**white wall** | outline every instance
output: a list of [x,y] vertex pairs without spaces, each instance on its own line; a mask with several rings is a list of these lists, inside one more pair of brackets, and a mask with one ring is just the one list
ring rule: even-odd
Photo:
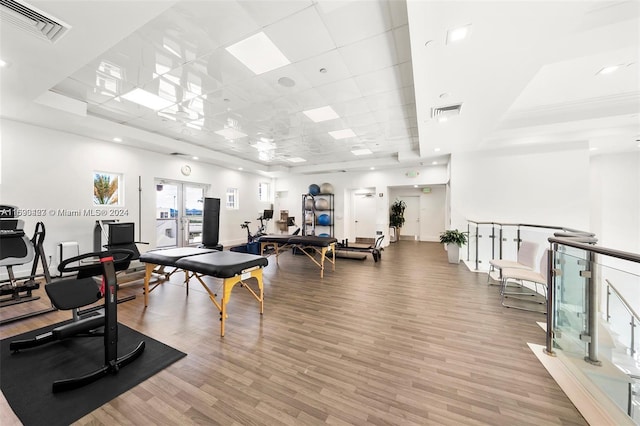
[[348,199],[352,190],[360,188],[374,188],[376,196],[376,229],[385,235],[385,246],[389,241],[389,207],[393,200],[389,194],[389,188],[400,186],[427,185],[431,186],[442,185],[448,182],[448,173],[447,166],[431,166],[427,167],[362,172],[351,172],[311,175],[294,175],[277,179],[275,190],[283,196],[275,198],[274,213],[278,218],[280,210],[289,210],[289,215],[296,217],[297,223],[301,225],[302,194],[307,193],[309,185],[314,184],[331,183],[334,188],[335,226],[335,237],[339,240],[346,238],[355,238],[355,235],[349,235],[350,228],[345,221],[349,221],[350,209]]
[[545,153],[502,151],[477,152],[453,155],[451,159],[451,228],[466,228],[468,220],[539,224],[565,227],[587,231],[590,229],[589,212],[589,151],[585,148],[568,149]]
[[[209,184],[207,196],[221,198],[222,204],[220,223],[220,242],[226,246],[246,241],[246,233],[239,225],[246,220],[252,221],[252,233],[257,227],[256,219],[261,211],[271,207],[271,203],[258,202],[258,183],[271,180],[257,175],[205,164],[188,159],[153,153],[133,148],[33,126],[4,119],[0,122],[2,147],[0,191],[0,204],[14,205],[22,209],[43,209],[47,214],[37,217],[24,217],[26,234],[31,235],[37,221],[44,222],[47,233],[45,244],[46,254],[55,260],[57,244],[63,241],[78,241],[81,252],[92,251],[95,217],[68,217],[54,216],[48,211],[62,209],[79,210],[92,208],[93,170],[115,172],[124,174],[125,195],[123,208],[129,213],[118,220],[136,222],[136,237],[140,225],[142,232],[141,241],[151,242],[149,246],[139,246],[143,251],[154,246],[155,238],[155,178]],[[240,210],[228,210],[223,207],[227,187],[239,188]],[[142,224],[138,223],[138,177],[142,183],[141,202]],[[180,173],[182,164],[190,164],[193,172],[187,177]],[[117,217],[102,217],[108,219]]]

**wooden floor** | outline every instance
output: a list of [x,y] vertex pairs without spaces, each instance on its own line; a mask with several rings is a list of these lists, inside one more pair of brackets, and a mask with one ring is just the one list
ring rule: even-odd
[[[180,282],[165,284],[151,293],[149,307],[144,310],[140,284],[124,285],[120,295],[133,292],[140,296],[119,306],[120,322],[187,353],[186,357],[80,420],[77,424],[211,424],[234,425],[366,424],[385,425],[586,425],[583,418],[527,346],[527,342],[544,344],[545,334],[535,321],[544,321],[544,315],[501,307],[497,286],[487,286],[485,274],[470,273],[464,264],[449,265],[441,244],[399,240],[384,250],[381,262],[338,259],[335,273],[328,268],[322,280],[318,269],[307,257],[283,253],[278,268],[273,257],[265,271],[265,314],[260,317],[256,301],[244,289],[236,288],[231,296],[225,338],[219,336],[219,314],[197,282],[192,282],[188,298]],[[57,312],[0,327],[2,339],[67,318],[66,313]],[[11,424],[11,415],[4,405],[0,423]]]

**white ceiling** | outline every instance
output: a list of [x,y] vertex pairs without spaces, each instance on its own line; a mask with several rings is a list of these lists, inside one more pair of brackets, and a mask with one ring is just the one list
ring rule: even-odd
[[[0,116],[109,141],[119,136],[125,144],[166,154],[175,153],[199,157],[199,161],[273,174],[280,172],[302,173],[396,167],[447,161],[449,154],[520,147],[551,151],[573,142],[599,149],[593,153],[637,150],[640,136],[640,1],[407,1],[395,0],[189,1],[70,1],[29,1],[29,5],[72,28],[55,43],[37,38],[3,20],[0,27],[0,57],[10,65],[0,70]],[[224,48],[262,30],[280,49],[292,64],[256,76]],[[173,102],[170,108],[157,112],[119,97],[138,86]],[[315,124],[302,111],[330,105],[340,118]],[[431,108],[462,103],[460,114],[443,123],[431,117]],[[462,42],[446,44],[447,30],[471,23],[471,34]],[[228,126],[248,135],[231,141],[216,133]],[[357,136],[336,141],[327,132],[350,128]],[[623,65],[616,73],[596,76],[597,71],[608,65]],[[276,146],[261,153],[252,146],[262,139]],[[369,148],[373,154],[358,157],[351,153],[354,148]],[[294,81],[294,86],[280,84],[282,77]],[[293,157],[305,158],[305,163],[290,163]]]

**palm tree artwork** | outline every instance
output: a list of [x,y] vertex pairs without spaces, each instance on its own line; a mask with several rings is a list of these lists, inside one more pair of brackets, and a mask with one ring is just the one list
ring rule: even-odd
[[113,205],[118,204],[118,177],[106,174],[102,174],[96,173],[94,176],[94,205]]

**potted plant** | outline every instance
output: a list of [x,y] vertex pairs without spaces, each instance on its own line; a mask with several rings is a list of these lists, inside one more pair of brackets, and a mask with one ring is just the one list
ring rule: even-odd
[[448,257],[449,263],[459,263],[460,257],[459,250],[461,246],[467,243],[467,232],[462,232],[456,229],[454,230],[446,230],[440,234],[440,243],[445,244],[448,253]]
[[406,207],[406,203],[402,200],[397,199],[390,207],[390,227],[395,228],[395,240],[399,239],[400,228],[402,227],[405,222],[404,213]]

